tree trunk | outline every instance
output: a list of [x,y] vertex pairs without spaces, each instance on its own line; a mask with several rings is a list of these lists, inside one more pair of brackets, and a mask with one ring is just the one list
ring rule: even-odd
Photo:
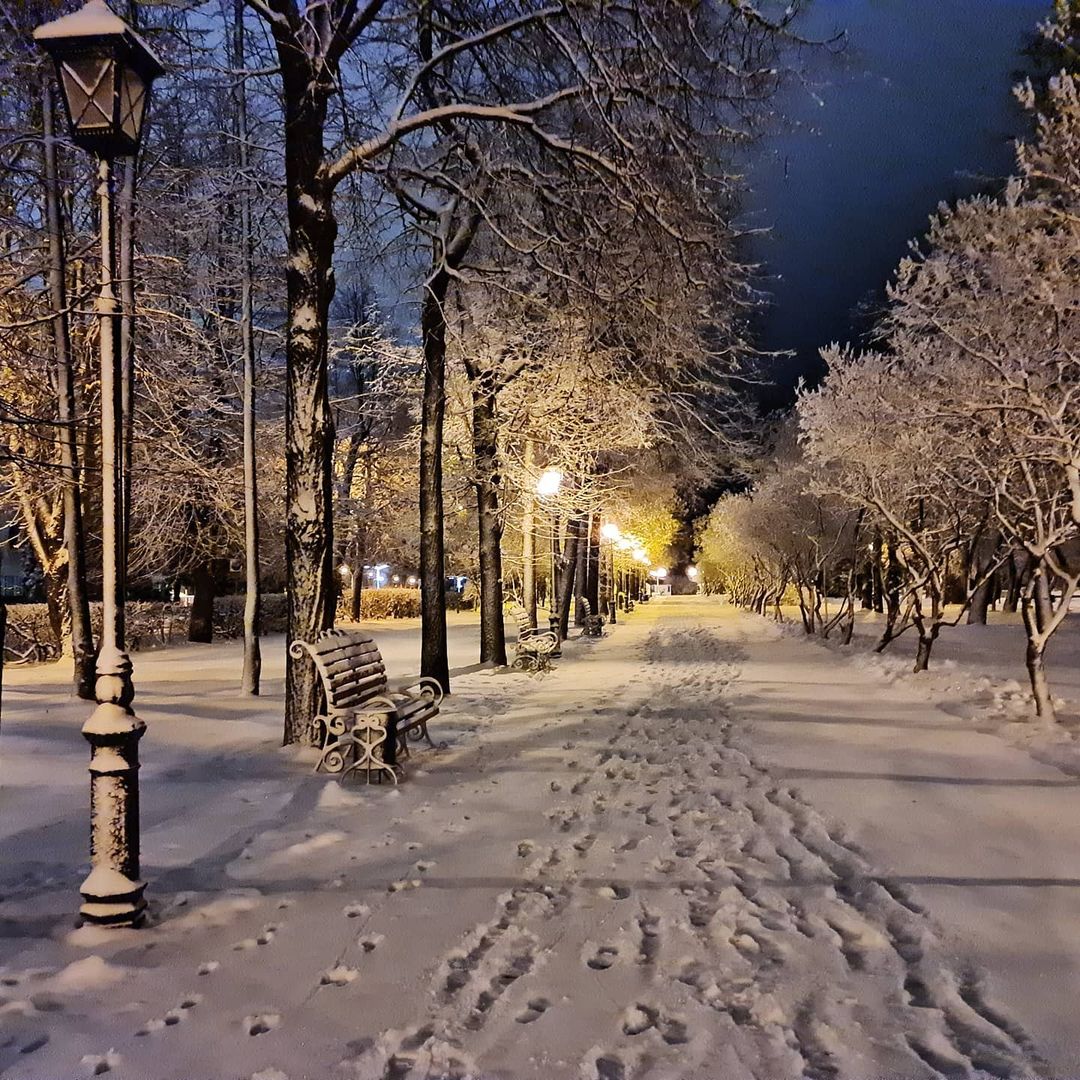
[[1044,645],[1029,638],[1026,648],[1026,663],[1036,714],[1040,719],[1048,723],[1055,723],[1056,713],[1046,673],[1044,658]]
[[53,312],[52,329],[55,354],[59,425],[57,431],[63,480],[64,542],[67,552],[67,591],[75,692],[80,699],[95,700],[95,655],[86,576],[86,548],[83,522],[81,479],[76,438],[76,412],[74,374],[67,309],[66,266],[58,164],[56,150],[51,80],[46,79],[43,104],[46,210],[49,251],[49,290]]
[[584,607],[583,600],[586,594],[587,584],[589,538],[592,516],[581,518],[575,549],[575,557],[571,574],[574,584],[575,616],[575,626],[584,627]]
[[558,600],[559,638],[564,641],[568,633],[570,608],[574,595],[575,583],[577,579],[576,569],[578,562],[579,540],[585,524],[584,518],[576,515],[569,518],[567,522],[565,540],[562,553]]
[[523,604],[530,626],[537,627],[536,551],[536,498],[531,480],[534,463],[534,442],[527,438],[524,448],[524,461],[527,486],[524,495],[524,503],[522,515],[522,549],[523,569],[522,582]]
[[601,546],[600,528],[601,524],[599,512],[595,512],[590,517],[587,556],[586,595],[591,605],[593,615],[600,617],[603,613],[600,606],[600,560]]
[[193,601],[189,617],[188,642],[211,643],[213,638],[213,620],[216,585],[213,565],[210,560],[200,562],[193,573]]
[[[337,231],[331,192],[321,174],[325,102],[306,87],[285,93],[286,167],[289,232],[289,258],[287,264],[286,522],[287,644],[297,640],[311,641],[334,624],[335,604],[333,554],[332,485],[333,421],[328,398],[327,357],[329,309],[334,290],[332,260]],[[316,744],[319,738],[312,721],[319,711],[320,685],[309,657],[288,655],[284,742]]]
[[473,402],[473,449],[478,519],[481,604],[480,662],[503,666],[507,664],[503,610],[503,596],[501,550],[501,532],[498,495],[500,479],[497,443],[496,394],[485,372],[479,379],[471,379]]
[[873,610],[878,613],[884,613],[884,599],[885,591],[882,570],[883,544],[880,533],[875,532],[872,548],[871,575],[871,589]]
[[367,556],[367,529],[366,525],[358,523],[355,528],[352,546],[352,564],[353,568],[348,613],[351,621],[360,622],[362,611],[363,577],[363,570],[364,562]]
[[1014,551],[1010,556],[1006,564],[1008,583],[1003,608],[1003,612],[1015,613],[1018,609],[1027,567],[1026,556],[1022,562],[1019,553]]
[[917,673],[927,670],[932,649],[936,635],[935,633],[925,634],[919,633],[917,653],[913,671]]
[[1028,586],[1023,590],[1022,605],[1022,616],[1027,636],[1026,663],[1036,715],[1047,723],[1056,721],[1056,713],[1046,673],[1044,653],[1048,638],[1045,629],[1051,616],[1049,588],[1044,568],[1037,565],[1032,568]]
[[435,680],[447,694],[450,690],[447,642],[445,586],[444,521],[442,481],[442,440],[445,411],[445,372],[446,328],[444,307],[449,285],[449,275],[444,268],[438,267],[428,282],[421,315],[422,342],[424,359],[424,380],[421,423],[419,512],[420,516],[420,563],[422,628],[421,675]]
[[[248,171],[250,164],[246,88],[244,77],[238,74],[235,92],[236,129],[240,186],[241,307],[240,319],[243,384],[242,412],[245,540],[245,599],[243,619],[243,635],[244,641],[241,695],[257,696],[260,692],[261,668],[261,588],[259,554],[258,492],[256,461],[256,379],[253,316],[253,234]],[[234,0],[233,68],[242,73],[245,63],[244,0]]]

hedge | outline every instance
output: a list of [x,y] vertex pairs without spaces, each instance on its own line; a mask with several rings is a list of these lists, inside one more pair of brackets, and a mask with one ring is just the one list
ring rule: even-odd
[[[161,601],[128,601],[125,606],[126,644],[134,651],[158,648],[187,640],[190,615],[190,605]],[[58,655],[59,647],[49,623],[47,605],[43,603],[8,603],[8,620],[5,657],[11,659],[49,659]],[[223,639],[240,638],[243,632],[244,596],[216,597],[214,608],[214,635]],[[261,624],[263,634],[285,633],[287,609],[285,593],[263,595]],[[91,614],[95,639],[101,633],[101,604],[92,603]]]
[[[368,620],[403,618],[413,618],[421,616],[421,594],[418,588],[391,587],[376,589],[364,589],[361,595],[361,619]],[[345,591],[338,606],[337,621],[341,622],[348,621],[351,596]]]

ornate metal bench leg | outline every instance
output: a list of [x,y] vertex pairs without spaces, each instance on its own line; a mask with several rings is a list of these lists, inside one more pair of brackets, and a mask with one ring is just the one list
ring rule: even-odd
[[366,772],[367,782],[370,784],[373,770],[381,779],[384,772],[389,773],[395,784],[398,780],[394,753],[385,754],[388,743],[392,749],[396,740],[396,730],[393,740],[388,739],[389,733],[382,717],[371,715],[358,717],[350,733],[350,737],[355,749],[356,760],[345,771],[343,775],[362,769]]
[[330,773],[338,773],[346,771],[346,761],[354,746],[351,736],[345,735],[329,743],[324,747],[321,755],[315,767],[315,773],[324,769]]

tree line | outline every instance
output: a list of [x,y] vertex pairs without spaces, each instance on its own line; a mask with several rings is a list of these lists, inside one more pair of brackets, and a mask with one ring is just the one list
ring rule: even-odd
[[[747,415],[739,389],[756,295],[738,231],[738,156],[766,121],[793,45],[798,4],[775,10],[722,0],[692,5],[640,0],[618,5],[447,0],[208,0],[178,4],[118,0],[117,7],[167,60],[138,162],[125,162],[118,191],[123,363],[132,419],[125,436],[130,587],[185,580],[194,589],[193,638],[207,637],[214,592],[243,579],[247,592],[243,692],[259,692],[259,595],[265,583],[285,587],[289,638],[311,639],[334,622],[348,566],[345,615],[356,616],[364,562],[398,559],[419,569],[423,621],[422,672],[448,687],[445,578],[452,568],[475,573],[481,596],[481,659],[505,663],[502,615],[506,582],[519,576],[526,597],[542,573],[541,547],[553,540],[564,569],[594,540],[601,516],[671,522],[681,497],[733,467]],[[87,163],[66,144],[49,71],[31,45],[30,30],[72,6],[59,0],[31,0],[10,10],[2,51],[0,186],[0,500],[40,567],[57,635],[74,655],[77,691],[92,695],[93,647],[89,601],[99,586],[94,291],[97,220]],[[284,740],[308,741],[318,687],[309,663],[289,660]],[[557,505],[538,504],[535,480],[547,468],[566,475]]]
[[[900,264],[868,348],[830,347],[822,352],[828,371],[819,387],[801,389],[794,411],[775,435],[773,450],[750,494],[725,496],[712,515],[704,539],[714,574],[721,575],[735,600],[760,612],[776,612],[789,589],[795,592],[807,633],[838,631],[850,642],[856,607],[876,607],[884,614],[879,651],[911,629],[916,642],[915,671],[925,670],[942,629],[961,621],[984,623],[991,602],[1021,613],[1026,636],[1025,657],[1036,715],[1052,722],[1056,711],[1044,661],[1047,644],[1064,622],[1080,582],[1080,289],[1080,82],[1075,74],[1080,5],[1061,1],[1041,31],[1040,55],[1054,74],[1044,80],[1029,79],[1016,89],[1017,99],[1034,118],[1034,133],[1017,146],[1017,173],[997,196],[980,196],[938,209],[925,236]],[[826,615],[827,595],[843,599]]]

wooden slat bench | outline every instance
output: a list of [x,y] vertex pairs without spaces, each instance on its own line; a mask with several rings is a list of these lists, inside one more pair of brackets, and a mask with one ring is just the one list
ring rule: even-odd
[[425,739],[433,747],[427,724],[438,712],[444,695],[437,681],[421,677],[404,686],[389,687],[381,653],[371,636],[359,630],[331,629],[321,634],[314,642],[294,641],[288,650],[293,657],[311,656],[320,677],[325,698],[325,712],[312,720],[323,728],[323,751],[315,768],[344,774],[364,770],[370,783],[372,773],[388,773],[397,783],[398,756],[408,756],[408,739]]
[[554,631],[540,629],[532,626],[528,615],[524,607],[516,606],[510,611],[518,627],[518,636],[516,644],[516,655],[512,667],[518,670],[524,670],[537,673],[550,669],[550,657],[557,652],[560,644],[558,635]]

